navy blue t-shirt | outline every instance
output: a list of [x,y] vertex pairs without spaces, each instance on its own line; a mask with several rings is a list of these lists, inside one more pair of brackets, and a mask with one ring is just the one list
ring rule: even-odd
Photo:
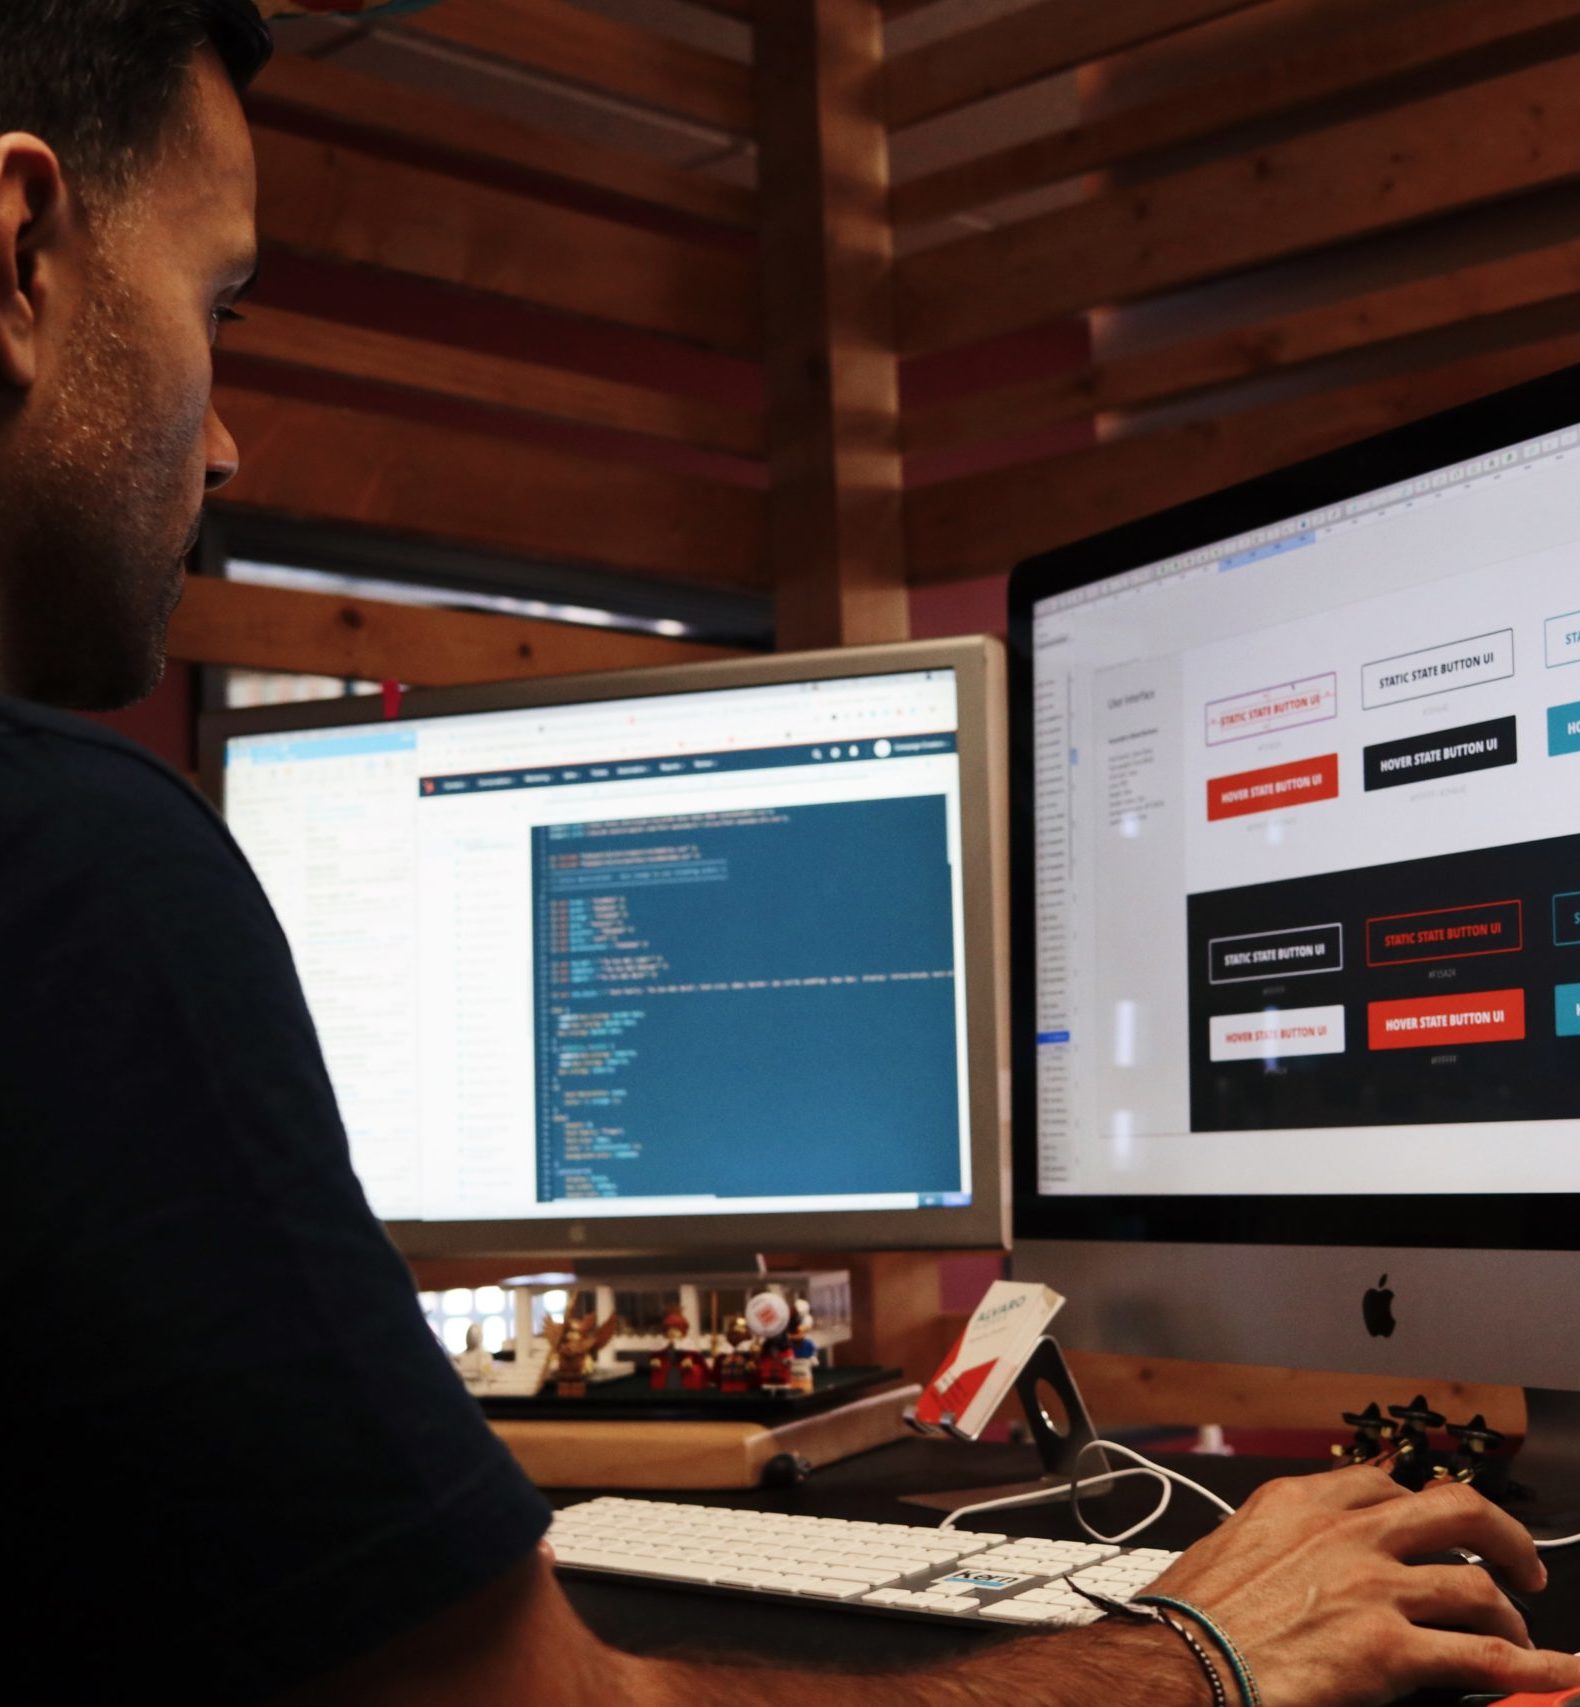
[[14,1570],[0,1601],[0,1668],[8,1700],[103,1703],[151,1688],[164,1704],[257,1702],[379,1646],[522,1561],[548,1526],[548,1508],[492,1435],[423,1321],[404,1265],[371,1213],[351,1168],[345,1134],[285,938],[253,874],[219,819],[184,782],[130,743],[68,716],[0,698],[0,1277],[7,1365],[0,1408],[0,1506]]

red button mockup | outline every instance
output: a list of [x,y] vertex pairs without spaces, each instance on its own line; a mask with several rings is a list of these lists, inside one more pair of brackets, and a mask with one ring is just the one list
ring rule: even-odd
[[1338,754],[1328,754],[1305,760],[1212,778],[1207,782],[1207,816],[1214,821],[1334,798],[1338,795]]
[[1469,994],[1379,1001],[1368,1003],[1368,1041],[1372,1050],[1515,1041],[1525,1037],[1525,1005],[1523,988]]

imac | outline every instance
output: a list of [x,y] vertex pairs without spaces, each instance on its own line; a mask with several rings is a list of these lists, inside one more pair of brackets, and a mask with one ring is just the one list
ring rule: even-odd
[[258,874],[292,946],[366,1193],[400,1249],[412,1257],[496,1256],[573,1265],[625,1255],[719,1259],[764,1251],[1006,1244],[1007,1111],[1004,1098],[1003,655],[999,642],[975,638],[407,694],[397,719],[366,698],[207,716],[202,733],[204,780]]
[[1165,1356],[1519,1384],[1529,1389],[1531,1434],[1519,1476],[1571,1512],[1580,1506],[1580,571],[1580,369],[1528,385],[1035,558],[1016,570],[1010,592],[1014,1271],[1069,1295],[1060,1336],[1074,1345]]

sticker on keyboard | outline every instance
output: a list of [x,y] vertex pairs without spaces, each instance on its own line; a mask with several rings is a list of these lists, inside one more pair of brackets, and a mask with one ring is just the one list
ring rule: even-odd
[[946,1583],[960,1583],[984,1590],[1001,1591],[1035,1579],[1029,1575],[961,1570],[937,1580]]

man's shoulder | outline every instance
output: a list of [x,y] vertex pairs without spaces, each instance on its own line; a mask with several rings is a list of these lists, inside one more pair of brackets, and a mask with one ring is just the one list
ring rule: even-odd
[[8,815],[69,804],[91,817],[97,808],[154,819],[178,827],[219,829],[219,822],[198,793],[179,774],[145,748],[106,727],[64,711],[0,695],[0,811]]

